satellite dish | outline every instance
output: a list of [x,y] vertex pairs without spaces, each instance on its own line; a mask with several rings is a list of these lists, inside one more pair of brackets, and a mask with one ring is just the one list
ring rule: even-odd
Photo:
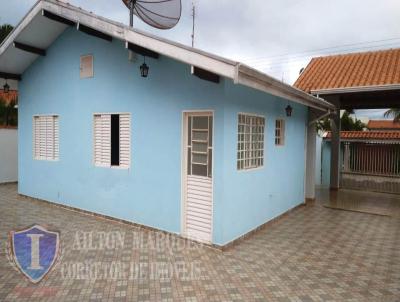
[[149,25],[156,28],[161,29],[170,29],[174,27],[179,21],[181,16],[181,8],[182,10],[181,0],[122,0],[126,6],[130,9],[131,13],[131,20],[130,25],[133,26],[133,14],[139,17],[143,21]]

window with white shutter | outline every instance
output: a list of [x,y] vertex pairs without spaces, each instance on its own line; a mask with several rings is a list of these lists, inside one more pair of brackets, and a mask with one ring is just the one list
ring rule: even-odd
[[80,78],[89,78],[93,77],[94,74],[93,69],[93,55],[85,55],[80,57]]
[[39,116],[33,116],[33,151],[34,159],[39,160],[59,160],[59,127],[58,116],[54,115],[41,115]]
[[130,168],[130,114],[94,114],[94,162],[96,166],[107,167],[113,167]]

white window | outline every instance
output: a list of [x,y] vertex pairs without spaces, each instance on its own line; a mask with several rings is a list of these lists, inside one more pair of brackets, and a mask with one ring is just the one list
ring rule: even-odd
[[255,168],[263,166],[264,162],[264,138],[265,118],[260,116],[245,114],[238,114],[238,141],[237,164],[237,169],[239,170]]
[[33,147],[34,159],[39,160],[59,160],[59,127],[58,116],[54,115],[41,115],[39,116],[33,116]]
[[94,114],[94,163],[96,166],[130,168],[130,114]]
[[80,78],[89,78],[93,77],[94,72],[93,71],[93,55],[85,55],[80,57]]
[[283,146],[285,143],[285,120],[281,119],[277,119],[276,121],[275,130],[275,145],[279,146]]

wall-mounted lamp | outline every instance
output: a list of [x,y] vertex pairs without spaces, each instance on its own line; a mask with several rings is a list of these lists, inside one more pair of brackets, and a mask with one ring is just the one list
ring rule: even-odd
[[145,78],[147,78],[148,77],[149,67],[146,63],[145,60],[145,55],[144,58],[144,62],[140,67],[141,76]]
[[6,83],[4,84],[3,89],[4,93],[9,93],[10,89],[10,87],[7,82],[7,78],[6,80]]
[[288,105],[285,109],[287,117],[291,117],[292,115],[293,109],[288,103]]

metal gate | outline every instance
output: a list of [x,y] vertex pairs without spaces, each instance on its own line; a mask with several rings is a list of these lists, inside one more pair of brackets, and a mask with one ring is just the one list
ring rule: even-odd
[[357,189],[381,192],[395,193],[400,194],[400,144],[364,143],[366,142],[345,142],[344,144],[342,169],[341,174],[341,188]]

